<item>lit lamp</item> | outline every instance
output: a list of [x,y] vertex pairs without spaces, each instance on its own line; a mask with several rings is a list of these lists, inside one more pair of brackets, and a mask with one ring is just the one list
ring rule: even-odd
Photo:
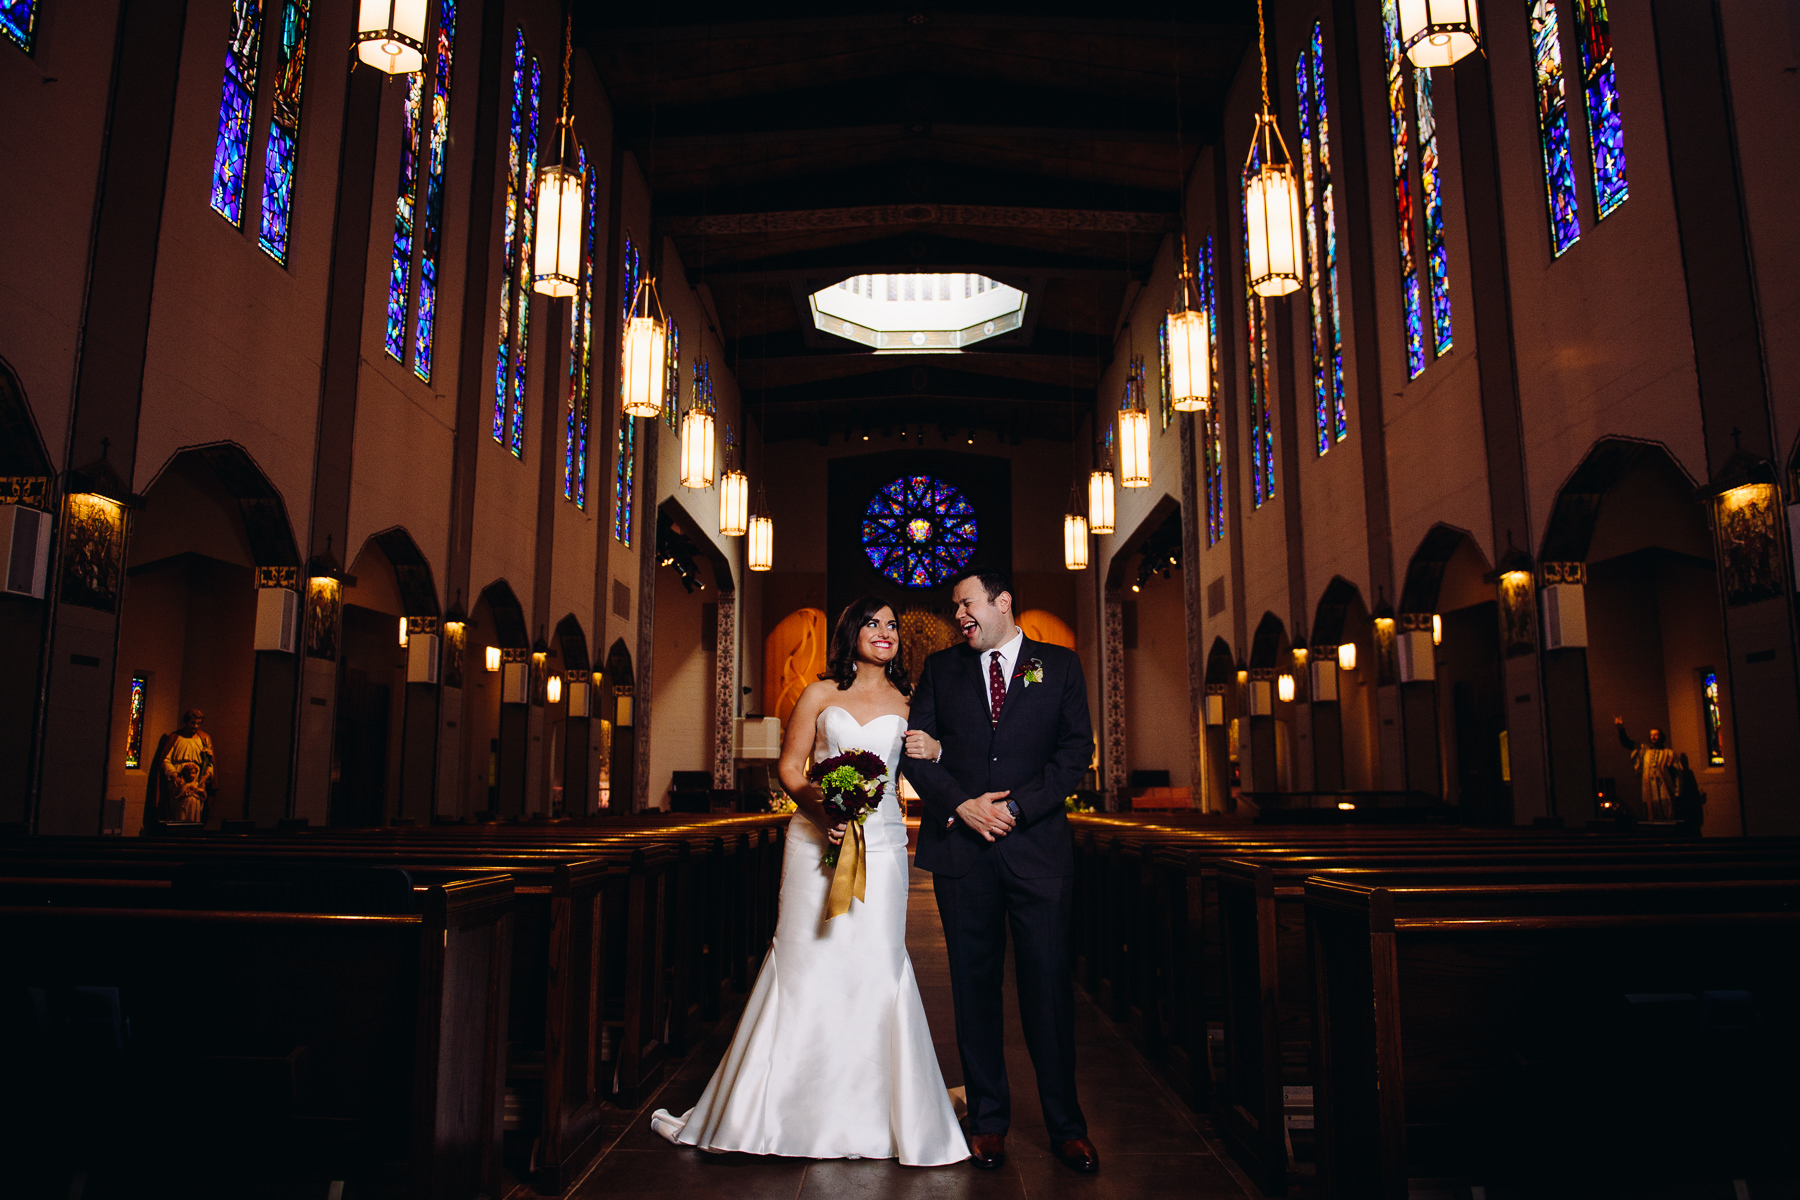
[[549,704],[554,705],[561,702],[563,695],[563,681],[560,674],[553,674],[546,680],[546,699]]
[[1398,0],[1397,13],[1401,48],[1416,68],[1450,66],[1468,54],[1482,49],[1476,0]]
[[1266,47],[1262,3],[1258,0],[1259,51],[1262,85],[1262,109],[1255,117],[1256,127],[1244,171],[1244,204],[1247,224],[1248,284],[1255,294],[1266,297],[1282,296],[1300,289],[1303,271],[1299,187],[1292,161],[1270,108]]
[[1431,628],[1432,642],[1434,646],[1441,646],[1443,637],[1443,628],[1441,615],[1434,613],[1431,617]]
[[362,62],[391,75],[403,75],[421,71],[424,61],[425,29],[428,5],[427,0],[361,0],[354,48]]
[[1148,488],[1151,482],[1149,417],[1141,403],[1141,397],[1132,381],[1128,379],[1119,416],[1119,464],[1120,484],[1126,488]]
[[402,649],[407,649],[409,644],[408,618],[403,616],[398,619],[398,647]]
[[1104,469],[1095,470],[1090,473],[1088,492],[1089,498],[1088,521],[1089,530],[1096,535],[1114,534],[1116,527],[1116,495],[1114,474],[1109,466]]
[[1177,411],[1203,411],[1209,406],[1211,391],[1211,351],[1208,327],[1203,314],[1193,309],[1191,302],[1192,275],[1184,233],[1180,241],[1181,266],[1178,275],[1178,309],[1170,312],[1165,320],[1166,342],[1169,370],[1168,381],[1172,406]]
[[1357,656],[1357,645],[1353,642],[1347,642],[1339,645],[1337,649],[1337,663],[1340,670],[1346,672],[1352,672],[1356,670]]
[[1088,523],[1086,517],[1078,511],[1078,499],[1072,486],[1069,507],[1064,519],[1064,533],[1065,567],[1070,570],[1083,570],[1089,566]]
[[660,415],[666,386],[665,357],[667,346],[667,326],[653,278],[645,277],[639,284],[626,325],[623,352],[623,411],[627,416],[655,418]]
[[753,571],[768,571],[772,569],[772,550],[773,528],[772,519],[767,513],[765,497],[759,487],[757,513],[749,519],[747,535],[747,568]]
[[500,671],[502,660],[501,647],[490,645],[485,648],[485,670],[490,673],[496,673]]
[[725,431],[726,451],[726,469],[720,479],[720,533],[724,536],[742,536],[746,533],[748,520],[748,476],[735,465],[735,446],[731,429],[728,424]]
[[1281,702],[1288,703],[1294,700],[1296,692],[1295,677],[1291,674],[1283,673],[1278,676],[1276,681],[1278,698]]
[[711,409],[696,403],[683,417],[680,434],[680,481],[683,487],[691,489],[708,489],[712,487],[715,462],[715,423]]

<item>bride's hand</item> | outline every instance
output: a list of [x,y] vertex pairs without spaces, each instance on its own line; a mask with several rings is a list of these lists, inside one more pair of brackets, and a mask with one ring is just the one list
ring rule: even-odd
[[905,753],[910,757],[922,759],[935,760],[941,755],[941,743],[922,730],[909,729],[905,736]]
[[815,817],[808,815],[823,836],[833,845],[841,845],[846,831],[846,823],[831,824],[828,817]]

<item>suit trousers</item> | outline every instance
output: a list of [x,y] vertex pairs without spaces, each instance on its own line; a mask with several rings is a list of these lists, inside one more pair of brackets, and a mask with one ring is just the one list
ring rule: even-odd
[[934,888],[946,940],[959,1051],[965,1084],[969,1134],[1006,1133],[1011,1123],[1010,1093],[1005,1064],[1002,986],[1008,926],[1012,935],[1021,1026],[1034,1068],[1047,1131],[1055,1141],[1086,1136],[1087,1127],[1076,1097],[1072,974],[1069,945],[1074,876],[1022,877],[1009,869],[1001,855],[988,848],[965,875],[953,878],[934,874]]

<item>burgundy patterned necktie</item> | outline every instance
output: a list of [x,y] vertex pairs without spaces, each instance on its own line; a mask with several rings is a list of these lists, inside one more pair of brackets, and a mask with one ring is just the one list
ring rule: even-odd
[[996,725],[1005,702],[1006,692],[1006,684],[1002,671],[1000,650],[992,651],[990,662],[989,681],[991,706],[991,721]]

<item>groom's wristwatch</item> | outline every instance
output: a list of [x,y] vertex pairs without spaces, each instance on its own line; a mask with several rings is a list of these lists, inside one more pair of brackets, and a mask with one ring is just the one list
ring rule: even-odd
[[1021,811],[1018,804],[1015,800],[1008,799],[1005,806],[1013,818],[1016,824],[1022,820]]

